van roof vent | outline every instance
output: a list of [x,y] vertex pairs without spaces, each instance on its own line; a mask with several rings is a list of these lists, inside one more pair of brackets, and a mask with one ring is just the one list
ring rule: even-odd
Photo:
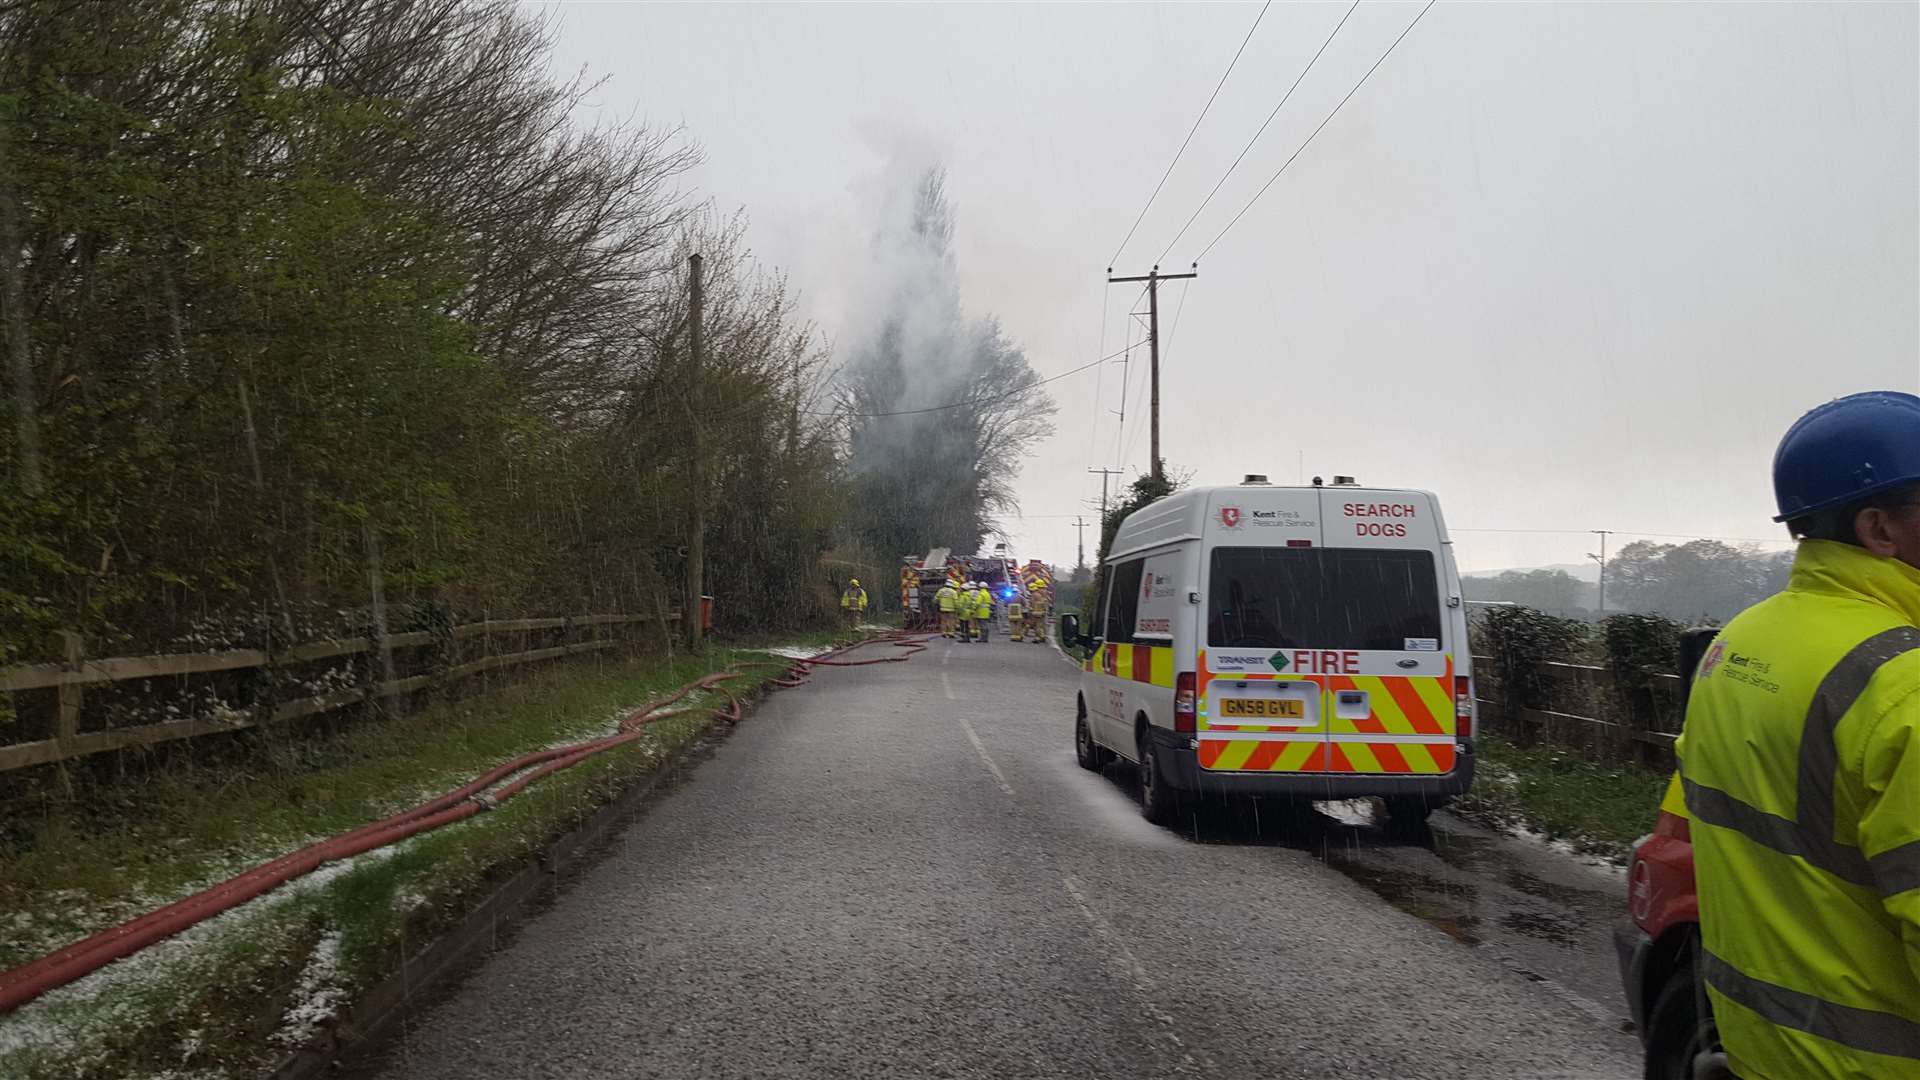
[[1242,485],[1271,485],[1266,474],[1245,474]]
[[1333,486],[1357,486],[1357,480],[1351,476],[1336,475],[1333,479]]

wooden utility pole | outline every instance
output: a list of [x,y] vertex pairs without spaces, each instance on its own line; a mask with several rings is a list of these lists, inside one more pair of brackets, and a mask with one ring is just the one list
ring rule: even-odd
[[1108,509],[1108,485],[1110,476],[1121,474],[1124,470],[1105,468],[1096,468],[1088,467],[1088,472],[1102,474],[1101,516],[1100,520],[1103,528]]
[[1603,618],[1606,614],[1605,593],[1607,561],[1607,539],[1611,534],[1612,530],[1589,530],[1600,537],[1600,550],[1598,554],[1589,553],[1588,557],[1595,560],[1599,567],[1598,590],[1598,603],[1599,613]]
[[704,521],[705,465],[700,400],[704,355],[702,255],[690,255],[689,351],[687,397],[689,416],[689,446],[691,453],[686,603],[683,616],[687,621],[689,647],[696,650],[702,646],[704,631],[702,615],[704,586]]
[[1084,521],[1083,517],[1077,516],[1075,526],[1077,533],[1077,557],[1076,570],[1085,566],[1084,545],[1084,531],[1088,524]]
[[1150,398],[1150,473],[1155,481],[1164,481],[1163,463],[1160,451],[1160,386],[1157,287],[1161,281],[1197,278],[1197,272],[1178,274],[1160,274],[1156,265],[1144,276],[1113,277],[1109,267],[1109,283],[1146,282],[1149,299]]

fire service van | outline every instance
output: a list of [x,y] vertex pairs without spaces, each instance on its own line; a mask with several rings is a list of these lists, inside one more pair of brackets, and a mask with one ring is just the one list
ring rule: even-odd
[[1473,773],[1470,653],[1459,578],[1437,499],[1430,492],[1362,487],[1346,476],[1309,487],[1280,487],[1250,475],[1242,485],[1184,490],[1131,513],[1120,525],[1105,566],[1103,595],[1087,604],[1087,625],[1063,615],[1062,635],[1092,650],[1081,677],[1075,737],[1080,764],[1096,770],[1117,755],[1138,767],[1144,814],[1157,822],[1171,821],[1182,798],[1222,795],[1274,796],[1303,801],[1380,795],[1397,826],[1421,823],[1432,808],[1469,788]]

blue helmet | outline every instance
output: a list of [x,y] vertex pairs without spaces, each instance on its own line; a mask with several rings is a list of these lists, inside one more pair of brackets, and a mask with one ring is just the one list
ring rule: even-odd
[[1783,522],[1843,506],[1884,491],[1920,481],[1920,396],[1897,391],[1869,391],[1842,397],[1811,410],[1794,423],[1780,442],[1773,463],[1773,478],[1779,514],[1773,520]]

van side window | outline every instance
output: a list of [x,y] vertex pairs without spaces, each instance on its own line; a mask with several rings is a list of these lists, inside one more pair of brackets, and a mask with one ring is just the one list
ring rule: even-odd
[[1110,643],[1131,643],[1139,604],[1144,559],[1135,559],[1110,567],[1109,579],[1111,583],[1103,641]]

